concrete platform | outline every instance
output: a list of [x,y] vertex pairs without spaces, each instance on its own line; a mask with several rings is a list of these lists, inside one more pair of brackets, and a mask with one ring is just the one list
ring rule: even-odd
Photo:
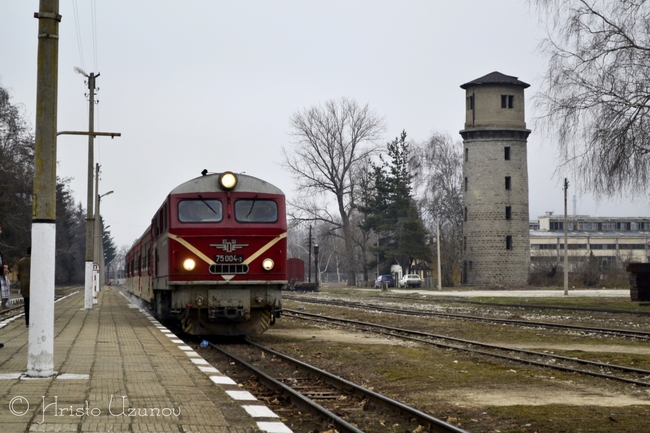
[[55,302],[55,320],[54,369],[58,375],[48,378],[31,379],[24,376],[27,366],[28,334],[23,315],[0,322],[0,341],[6,345],[0,351],[0,429],[3,433],[22,432],[159,432],[244,433],[262,431],[283,433],[291,431],[276,415],[247,392],[241,390],[233,380],[219,372],[146,312],[132,303],[114,287],[107,287],[99,293],[98,304],[91,310],[84,310],[84,296],[82,291]]

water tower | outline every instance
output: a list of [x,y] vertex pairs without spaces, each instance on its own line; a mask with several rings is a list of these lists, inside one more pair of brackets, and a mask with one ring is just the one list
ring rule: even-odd
[[523,285],[527,283],[530,260],[528,182],[527,161],[527,138],[531,131],[526,129],[524,90],[530,85],[497,71],[459,86],[466,91],[466,115],[465,128],[459,132],[463,139],[464,212],[463,245],[463,283],[470,285]]

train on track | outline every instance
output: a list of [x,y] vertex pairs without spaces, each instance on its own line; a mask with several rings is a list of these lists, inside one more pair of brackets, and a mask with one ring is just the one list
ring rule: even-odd
[[209,174],[204,170],[201,176],[183,183],[171,191],[151,220],[151,224],[126,255],[126,289],[148,303],[156,316],[161,319],[178,321],[185,333],[199,335],[247,335],[264,333],[282,313],[281,291],[287,287],[287,230],[285,197],[280,189],[263,180],[251,176],[229,172]]

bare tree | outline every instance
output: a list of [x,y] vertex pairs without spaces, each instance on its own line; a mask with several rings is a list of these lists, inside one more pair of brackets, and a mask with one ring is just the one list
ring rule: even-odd
[[117,248],[117,252],[114,258],[106,266],[108,270],[109,275],[109,279],[117,279],[125,277],[123,273],[125,267],[126,255],[130,248],[128,245],[123,245]]
[[454,142],[450,136],[443,134],[435,133],[426,142],[413,147],[413,152],[411,160],[411,169],[414,176],[414,182],[416,194],[423,217],[428,226],[431,233],[436,233],[436,222],[439,223],[440,231],[441,255],[443,285],[450,286],[454,284],[454,273],[459,270],[459,264],[462,257],[463,207],[462,154],[462,145],[458,142]]
[[0,247],[6,263],[13,263],[23,256],[27,247],[30,243],[33,177],[34,139],[32,129],[20,107],[11,102],[11,96],[7,90],[0,86],[0,222],[4,231],[0,239]]
[[544,14],[548,23],[547,38],[540,47],[550,58],[543,88],[536,98],[537,106],[544,110],[540,120],[545,129],[557,135],[563,160],[581,174],[580,185],[585,189],[609,196],[630,192],[647,192],[650,172],[650,53],[650,2],[643,0],[532,0]]
[[[367,222],[369,215],[363,208],[369,203],[374,191],[373,161],[371,157],[367,156],[357,169],[355,177],[359,186],[355,191],[356,196],[355,201],[358,207],[359,212],[355,212],[355,225],[358,229],[355,237],[355,241],[359,247],[359,254],[363,275],[363,281],[369,283],[369,267],[370,261],[369,248],[372,236],[377,238],[377,234],[368,226]],[[372,262],[377,264],[377,260],[373,258]]]
[[355,247],[351,217],[353,211],[356,184],[355,169],[368,155],[376,152],[377,147],[375,142],[384,130],[384,121],[366,105],[362,107],[355,101],[343,98],[337,101],[331,100],[319,105],[294,113],[290,120],[291,132],[295,145],[289,149],[283,149],[285,160],[284,165],[293,176],[298,187],[298,197],[290,203],[291,209],[289,216],[297,220],[326,222],[337,229],[337,233],[345,242],[348,284],[355,285]]

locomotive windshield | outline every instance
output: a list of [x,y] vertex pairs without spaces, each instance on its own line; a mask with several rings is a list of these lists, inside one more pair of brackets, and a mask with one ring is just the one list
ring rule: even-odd
[[223,219],[222,205],[221,201],[212,199],[194,199],[190,200],[183,200],[178,203],[178,217],[180,222],[188,223],[203,222],[219,222]]
[[274,200],[247,199],[243,200],[239,200],[235,202],[235,217],[238,222],[248,222],[271,223],[277,222],[278,218],[278,211],[277,204]]

